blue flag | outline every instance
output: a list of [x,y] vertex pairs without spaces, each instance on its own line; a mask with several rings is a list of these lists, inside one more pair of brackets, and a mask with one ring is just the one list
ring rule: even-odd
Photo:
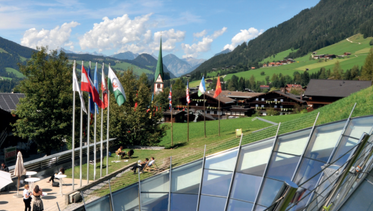
[[[98,87],[97,72],[97,61],[96,63],[94,75],[94,87],[97,89],[95,90],[99,90]],[[95,105],[96,109],[98,115],[99,113],[99,108],[97,104],[95,102]]]
[[[94,112],[94,105],[95,105],[93,100],[92,95],[93,94],[89,93],[90,106],[89,111],[90,109],[90,113],[94,114],[95,110]],[[88,67],[88,69],[87,74],[90,79],[92,78],[90,74],[90,67]]]

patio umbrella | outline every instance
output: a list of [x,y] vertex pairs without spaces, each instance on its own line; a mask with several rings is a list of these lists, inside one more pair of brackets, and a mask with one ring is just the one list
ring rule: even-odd
[[14,181],[11,180],[11,173],[3,171],[0,170],[0,189],[1,189]]
[[17,176],[18,176],[17,189],[17,196],[19,196],[18,192],[19,190],[20,182],[20,178],[21,176],[26,174],[26,169],[24,168],[23,161],[22,153],[19,151],[17,155],[16,166],[15,164],[14,175]]

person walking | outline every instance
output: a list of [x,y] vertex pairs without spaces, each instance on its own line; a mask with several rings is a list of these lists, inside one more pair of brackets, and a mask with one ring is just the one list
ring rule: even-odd
[[33,201],[33,209],[31,210],[36,211],[43,211],[44,209],[43,204],[43,200],[42,202],[41,197],[43,193],[42,194],[42,189],[40,189],[38,185],[36,185],[33,191],[34,200]]
[[31,194],[32,194],[29,190],[29,186],[27,183],[24,187],[23,195],[23,199],[25,206],[25,211],[31,211]]

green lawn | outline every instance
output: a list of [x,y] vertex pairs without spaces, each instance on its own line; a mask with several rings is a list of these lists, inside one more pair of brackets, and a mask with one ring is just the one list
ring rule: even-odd
[[[252,121],[253,117],[243,117],[241,118],[220,120],[220,129],[221,137],[218,136],[218,121],[206,121],[206,132],[207,138],[204,138],[204,122],[189,122],[189,134],[190,142],[195,142],[199,142],[198,145],[202,145],[221,140],[235,137],[235,129],[239,129],[242,128],[243,132],[246,133],[260,129],[266,127],[271,126],[271,124],[258,120]],[[180,144],[186,142],[187,132],[187,123],[173,123],[174,132],[173,133],[174,144]],[[166,136],[162,140],[159,145],[161,146],[170,147],[171,143],[171,130],[168,130]],[[170,126],[169,122],[166,124]]]
[[8,72],[10,72],[14,74],[18,77],[20,78],[24,78],[25,77],[22,73],[17,70],[13,68],[6,67],[5,70]]

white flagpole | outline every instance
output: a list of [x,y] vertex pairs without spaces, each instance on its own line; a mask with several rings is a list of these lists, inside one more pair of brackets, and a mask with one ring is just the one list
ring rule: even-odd
[[[103,157],[103,108],[101,108],[101,138],[100,142],[101,140],[100,149],[100,178],[102,177],[102,173]],[[104,73],[104,62],[102,65],[102,73]],[[104,93],[102,90],[102,98],[104,101]],[[100,82],[103,83],[103,81]],[[104,76],[103,78],[105,78]]]
[[[94,176],[93,174],[94,178],[93,178],[95,181],[96,177],[96,123],[97,109],[95,104],[94,108],[95,107],[94,125]],[[97,63],[96,61],[95,74],[96,80],[98,80],[97,75]],[[97,90],[98,92],[100,91],[98,90]]]
[[[89,164],[90,166],[89,159],[89,149],[90,139],[89,141],[90,137],[90,94],[89,96],[88,105],[88,109],[87,126],[87,152],[86,150],[87,154],[87,184],[89,184]],[[89,67],[91,70],[91,61],[89,61]],[[88,83],[89,81],[90,75],[88,75],[89,79],[88,77]]]
[[[75,90],[73,90],[73,117],[72,134],[72,188],[74,191],[74,178],[75,160]],[[75,69],[76,65],[76,61],[74,59],[74,64],[73,64],[74,71]],[[74,79],[73,80],[73,87],[74,85]],[[73,70],[73,74],[75,74],[75,73]],[[74,78],[74,76],[72,77]]]
[[[109,157],[109,117],[110,101],[110,91],[111,90],[107,89],[108,93],[108,105],[107,109],[108,107],[107,112],[107,147],[106,147],[107,152],[106,156],[107,154],[106,167],[106,175],[108,175],[108,167],[109,161],[108,163]],[[110,68],[110,64],[109,62],[109,66]]]
[[[81,110],[80,123],[80,187],[82,187],[82,141],[83,137],[82,139],[83,129],[83,106],[81,106]],[[82,60],[81,71],[81,79],[83,75],[82,69],[83,69],[84,62]]]

